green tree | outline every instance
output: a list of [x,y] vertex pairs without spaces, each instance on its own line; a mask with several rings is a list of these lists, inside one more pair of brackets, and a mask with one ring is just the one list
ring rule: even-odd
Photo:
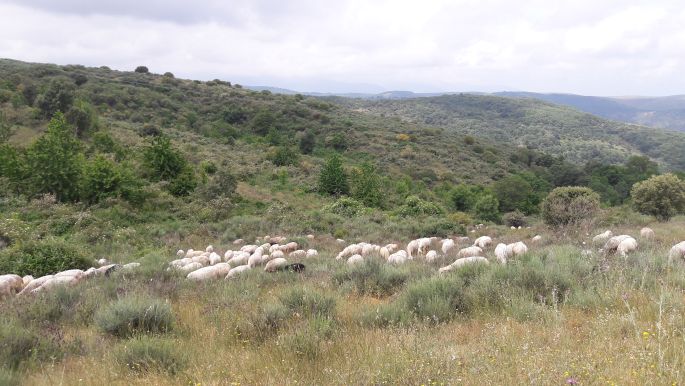
[[479,219],[494,222],[498,222],[500,218],[499,203],[497,199],[494,195],[490,194],[485,194],[478,198],[475,203],[473,209],[474,213]]
[[262,109],[251,119],[250,125],[254,133],[258,134],[263,136],[269,133],[269,131],[275,128],[276,121],[275,117],[271,111],[267,109]]
[[685,212],[685,182],[672,173],[652,177],[644,181],[636,183],[631,190],[631,194],[635,208],[641,213],[654,216],[660,221],[667,221],[676,214]]
[[353,170],[351,181],[352,182],[351,187],[352,197],[360,201],[367,207],[381,207],[383,202],[383,197],[381,190],[380,177],[377,172],[375,166],[369,163],[363,163],[360,167]]
[[192,168],[188,165],[186,165],[177,176],[170,181],[168,188],[169,192],[176,196],[186,196],[193,192],[197,186],[198,182],[194,172]]
[[51,120],[46,131],[27,151],[27,162],[32,193],[54,193],[59,201],[72,201],[79,199],[79,183],[83,166],[83,159],[81,144],[68,124],[63,114],[58,112]]
[[149,73],[149,71],[148,67],[144,66],[137,66],[134,71],[137,73],[141,73],[145,74]]
[[267,158],[276,166],[281,166],[296,165],[299,160],[299,154],[295,150],[290,147],[286,146],[280,146],[269,154]]
[[530,209],[529,201],[534,194],[532,186],[524,179],[518,175],[511,175],[496,182],[493,187],[493,190],[498,198],[500,210],[504,212],[510,212],[518,209],[530,214],[531,208]]
[[176,150],[172,147],[170,139],[167,136],[161,135],[152,138],[148,146],[143,150],[143,163],[149,178],[154,181],[163,180],[171,181],[187,168],[187,162],[180,152]]
[[74,126],[78,137],[82,138],[87,133],[96,129],[98,125],[98,118],[94,108],[87,102],[81,99],[77,99],[69,110],[66,115],[67,121]]
[[319,176],[319,192],[330,195],[338,195],[349,194],[349,190],[348,177],[343,168],[342,158],[337,154],[333,154],[326,162]]
[[546,224],[556,227],[577,224],[593,218],[599,209],[599,195],[591,189],[586,187],[558,187],[550,192],[543,202],[542,209],[542,216]]
[[60,112],[66,113],[70,108],[74,100],[75,86],[73,82],[67,78],[53,78],[47,85],[41,94],[37,96],[35,103],[44,117],[52,117],[55,113]]
[[452,205],[455,210],[462,212],[467,212],[472,210],[478,197],[472,186],[471,186],[462,183],[455,186],[450,193],[450,200]]
[[82,200],[90,204],[98,202],[105,198],[119,195],[122,187],[123,178],[119,169],[115,163],[101,155],[97,155],[94,159],[86,163],[83,172],[81,195]]
[[338,151],[345,151],[348,147],[348,141],[346,137],[343,133],[339,132],[337,132],[331,136],[328,141],[328,146],[329,146]]
[[299,140],[299,149],[302,154],[310,154],[313,152],[316,142],[315,135],[311,131],[307,131]]
[[10,137],[14,134],[14,131],[11,124],[7,121],[5,114],[1,111],[0,112],[0,144],[2,144],[8,141]]

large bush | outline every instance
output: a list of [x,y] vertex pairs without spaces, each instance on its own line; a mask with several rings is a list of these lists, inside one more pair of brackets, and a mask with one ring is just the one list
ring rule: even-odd
[[577,224],[592,219],[598,211],[600,206],[600,199],[598,194],[591,189],[586,187],[559,187],[550,192],[543,202],[542,209],[543,220],[549,225],[556,227]]
[[349,187],[347,174],[345,172],[343,166],[342,159],[339,155],[335,154],[326,161],[326,163],[322,169],[319,178],[319,191],[322,193],[332,195],[340,195],[349,193]]
[[151,333],[155,334],[168,332],[172,329],[174,318],[170,305],[161,300],[142,297],[129,297],[117,301],[104,307],[96,314],[95,319],[96,323],[102,331],[118,337],[129,337],[137,334],[146,333]]
[[437,205],[431,202],[423,200],[417,196],[410,196],[406,198],[404,205],[403,204],[398,210],[398,215],[406,217],[412,216],[423,215],[434,215],[443,213],[443,210]]
[[75,89],[75,85],[71,79],[65,78],[53,78],[46,86],[40,95],[38,95],[35,101],[36,107],[38,107],[44,117],[50,117],[59,112],[66,113],[70,108],[74,99]]
[[41,241],[30,241],[19,244],[0,253],[0,272],[7,273],[14,273],[20,275],[32,275],[36,277],[52,274],[69,269],[86,269],[93,265],[93,261],[83,251],[72,244],[61,240],[53,239]]
[[381,207],[383,202],[383,195],[381,191],[380,178],[376,170],[375,166],[369,163],[364,163],[358,168],[353,169],[352,178],[352,186],[351,193],[354,198],[360,201],[369,207]]
[[647,180],[636,183],[631,190],[631,194],[635,208],[641,213],[654,216],[661,221],[667,221],[676,214],[685,212],[685,181],[680,179],[675,174],[666,174],[652,177]]

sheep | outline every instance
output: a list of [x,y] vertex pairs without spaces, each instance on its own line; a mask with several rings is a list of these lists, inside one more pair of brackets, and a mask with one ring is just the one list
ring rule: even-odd
[[450,252],[451,248],[452,250],[455,246],[455,244],[453,240],[451,239],[445,239],[441,241],[441,250],[445,256],[446,255]]
[[234,251],[230,250],[228,250],[224,253],[224,257],[223,261],[226,262],[227,262],[233,257]]
[[258,248],[258,246],[253,244],[249,244],[251,245],[246,245],[240,248],[240,251],[246,252],[251,254],[255,252]]
[[401,250],[392,254],[388,257],[388,263],[398,265],[404,264],[408,258],[408,254],[405,250]]
[[227,274],[225,278],[225,279],[229,279],[234,277],[238,275],[251,269],[252,268],[248,265],[243,265],[230,269],[230,270]]
[[248,263],[248,260],[251,255],[249,253],[245,252],[239,252],[231,256],[233,257],[226,262],[233,266],[237,266],[244,265]]
[[485,248],[491,244],[492,242],[492,238],[488,236],[481,236],[475,240],[473,245],[481,248]]
[[680,258],[685,258],[685,241],[683,241],[671,247],[669,254],[669,261],[670,263],[673,259]]
[[204,252],[200,251],[195,251],[191,249],[187,251],[185,257],[191,258],[203,255]]
[[93,267],[92,267],[85,270],[83,275],[85,278],[89,278],[97,275],[98,273],[97,269]]
[[231,270],[231,266],[227,263],[218,263],[215,265],[201,268],[191,272],[185,277],[188,279],[194,281],[204,281],[214,279],[221,277],[225,277],[229,272]]
[[621,241],[616,249],[619,254],[624,257],[626,257],[629,252],[632,252],[636,250],[638,246],[637,242],[634,238],[630,237],[627,238]]
[[187,254],[182,250],[184,249],[178,249],[180,250],[176,251],[176,256],[178,256],[178,258],[184,257]]
[[364,262],[364,258],[360,255],[358,254],[353,255],[347,259],[347,263],[350,267],[351,266]]
[[[99,266],[103,266],[109,264],[108,260],[104,258],[102,258],[97,261],[97,262]],[[181,250],[179,250],[179,252],[184,252]]]
[[388,243],[385,247],[388,251],[389,253],[393,253],[397,251],[398,245],[399,244],[393,243],[389,244]]
[[406,251],[407,255],[406,257],[410,259],[413,259],[413,254],[414,252],[418,252],[419,248],[419,241],[417,240],[412,240],[407,244]]
[[75,276],[81,277],[79,276],[83,275],[83,270],[77,269],[72,269],[70,270],[62,271],[56,274],[55,273],[55,277],[72,276],[77,277]]
[[237,239],[233,241],[233,245],[240,245],[244,243],[244,240],[242,239]]
[[318,251],[314,249],[308,249],[306,252],[306,257],[309,258],[318,256]]
[[0,298],[3,295],[8,295],[22,291],[24,285],[24,281],[22,277],[18,275],[12,274],[7,274],[5,275],[0,275]]
[[374,252],[375,246],[371,244],[365,243],[361,243],[362,250],[361,253],[362,256],[367,256]]
[[537,235],[535,236],[531,239],[532,244],[533,243],[537,243],[541,241],[542,239],[543,238],[539,235]]
[[347,242],[345,240],[341,239],[336,239],[336,242],[339,244],[343,245]]
[[507,258],[512,257],[514,257],[522,255],[528,252],[528,248],[527,247],[523,242],[520,241],[515,243],[509,244],[506,247]]
[[603,233],[597,235],[593,237],[592,242],[596,244],[607,241],[609,239],[613,236],[613,233],[609,230],[608,230]]
[[310,240],[310,241],[315,239],[315,236],[313,234],[309,234],[305,237],[309,240]]
[[422,255],[426,255],[425,254],[430,247],[431,243],[431,239],[429,238],[420,238],[422,239],[418,239],[418,253]]
[[507,254],[507,245],[503,243],[498,243],[495,249],[495,255],[498,261],[502,264],[506,264],[507,262],[508,255]]
[[213,266],[221,262],[222,261],[221,256],[214,252],[211,252],[211,253],[209,257],[209,264]]
[[641,229],[640,234],[641,237],[648,240],[654,239],[655,235],[654,231],[651,228],[645,227]]
[[41,285],[39,287],[32,290],[31,293],[36,293],[51,289],[59,286],[70,285],[74,285],[80,281],[82,275],[69,275],[59,276],[55,275],[55,276],[47,280]]
[[253,268],[257,265],[261,265],[262,263],[262,258],[263,254],[262,249],[257,249],[248,259],[248,265],[252,268]]
[[210,261],[208,256],[203,255],[199,255],[192,258],[192,262],[199,263],[203,266],[209,265],[209,263]]
[[18,294],[19,295],[23,295],[30,292],[39,287],[44,283],[54,277],[54,275],[47,275],[40,277],[33,280],[28,283]]
[[190,263],[178,268],[180,271],[185,272],[190,272],[203,268],[203,265],[197,262],[192,262]]
[[122,268],[124,270],[132,270],[141,266],[141,264],[137,262],[133,262],[123,265]]
[[289,257],[291,258],[298,259],[305,258],[307,254],[306,251],[302,250],[297,250],[288,254]]
[[284,252],[280,250],[274,250],[274,251],[270,253],[271,258],[274,259],[280,258],[284,258],[285,256]]
[[472,247],[467,247],[462,249],[457,253],[457,257],[461,258],[466,257],[475,256],[479,256],[483,254],[483,249],[482,251],[481,247],[475,246],[470,246]]
[[297,250],[298,246],[298,243],[294,242],[290,242],[286,244],[285,244],[283,249],[282,250],[286,253],[288,253]]
[[265,272],[274,272],[283,269],[287,264],[287,260],[284,258],[281,257],[273,259],[267,263],[264,269]]
[[435,250],[431,250],[427,252],[425,257],[427,262],[430,262],[428,263],[435,261],[438,257],[437,253]]
[[117,269],[116,267],[119,266],[116,264],[110,264],[97,268],[97,274],[100,275],[100,274],[108,276],[110,273]]
[[385,247],[381,247],[379,251],[379,255],[384,259],[387,260],[390,255],[390,252],[386,245]]
[[609,239],[605,244],[603,248],[606,254],[607,253],[611,253],[616,251],[621,242],[627,239],[632,237],[628,235],[620,235],[618,236],[614,236]]
[[[30,275],[25,275],[27,276],[22,277],[22,281],[23,283],[22,288],[26,286],[27,284],[33,280],[34,280],[34,277]],[[93,269],[95,268],[90,268]]]
[[211,253],[214,252],[214,249],[212,245],[210,245],[206,247],[205,252]]
[[453,263],[447,266],[440,268],[439,271],[440,274],[448,272],[464,266],[468,264],[479,263],[489,264],[489,261],[485,257],[479,256],[470,256],[455,260]]
[[456,242],[462,244],[466,244],[470,243],[470,238],[468,237],[462,236],[464,237],[458,237],[456,238]]

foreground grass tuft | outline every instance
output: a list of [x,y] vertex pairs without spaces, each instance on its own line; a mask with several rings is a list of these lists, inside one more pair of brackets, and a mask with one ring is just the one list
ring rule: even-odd
[[188,359],[181,348],[173,341],[156,338],[142,336],[127,341],[121,344],[115,350],[115,358],[119,364],[134,372],[164,372],[170,375],[176,374],[182,371],[187,365]]
[[112,335],[123,338],[132,336],[141,333],[149,333],[156,334],[169,332],[173,326],[174,318],[170,305],[160,300],[151,298],[139,297],[134,296],[116,301],[100,310],[95,316],[95,320],[99,328],[103,331]]

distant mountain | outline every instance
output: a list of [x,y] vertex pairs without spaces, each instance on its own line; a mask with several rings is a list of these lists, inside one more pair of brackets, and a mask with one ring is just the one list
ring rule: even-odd
[[493,95],[520,98],[532,98],[567,106],[605,118],[624,122],[641,124],[641,125],[685,131],[685,96],[647,97],[600,97],[569,94],[547,94],[527,92],[500,92]]
[[292,95],[299,94],[308,96],[325,97],[337,97],[354,98],[374,100],[393,99],[408,99],[424,97],[429,97],[458,94],[458,92],[446,92],[424,93],[417,93],[410,91],[388,91],[380,93],[333,93],[311,92],[302,92],[289,89],[266,86],[244,86],[247,88],[254,91],[268,91],[275,94]]

